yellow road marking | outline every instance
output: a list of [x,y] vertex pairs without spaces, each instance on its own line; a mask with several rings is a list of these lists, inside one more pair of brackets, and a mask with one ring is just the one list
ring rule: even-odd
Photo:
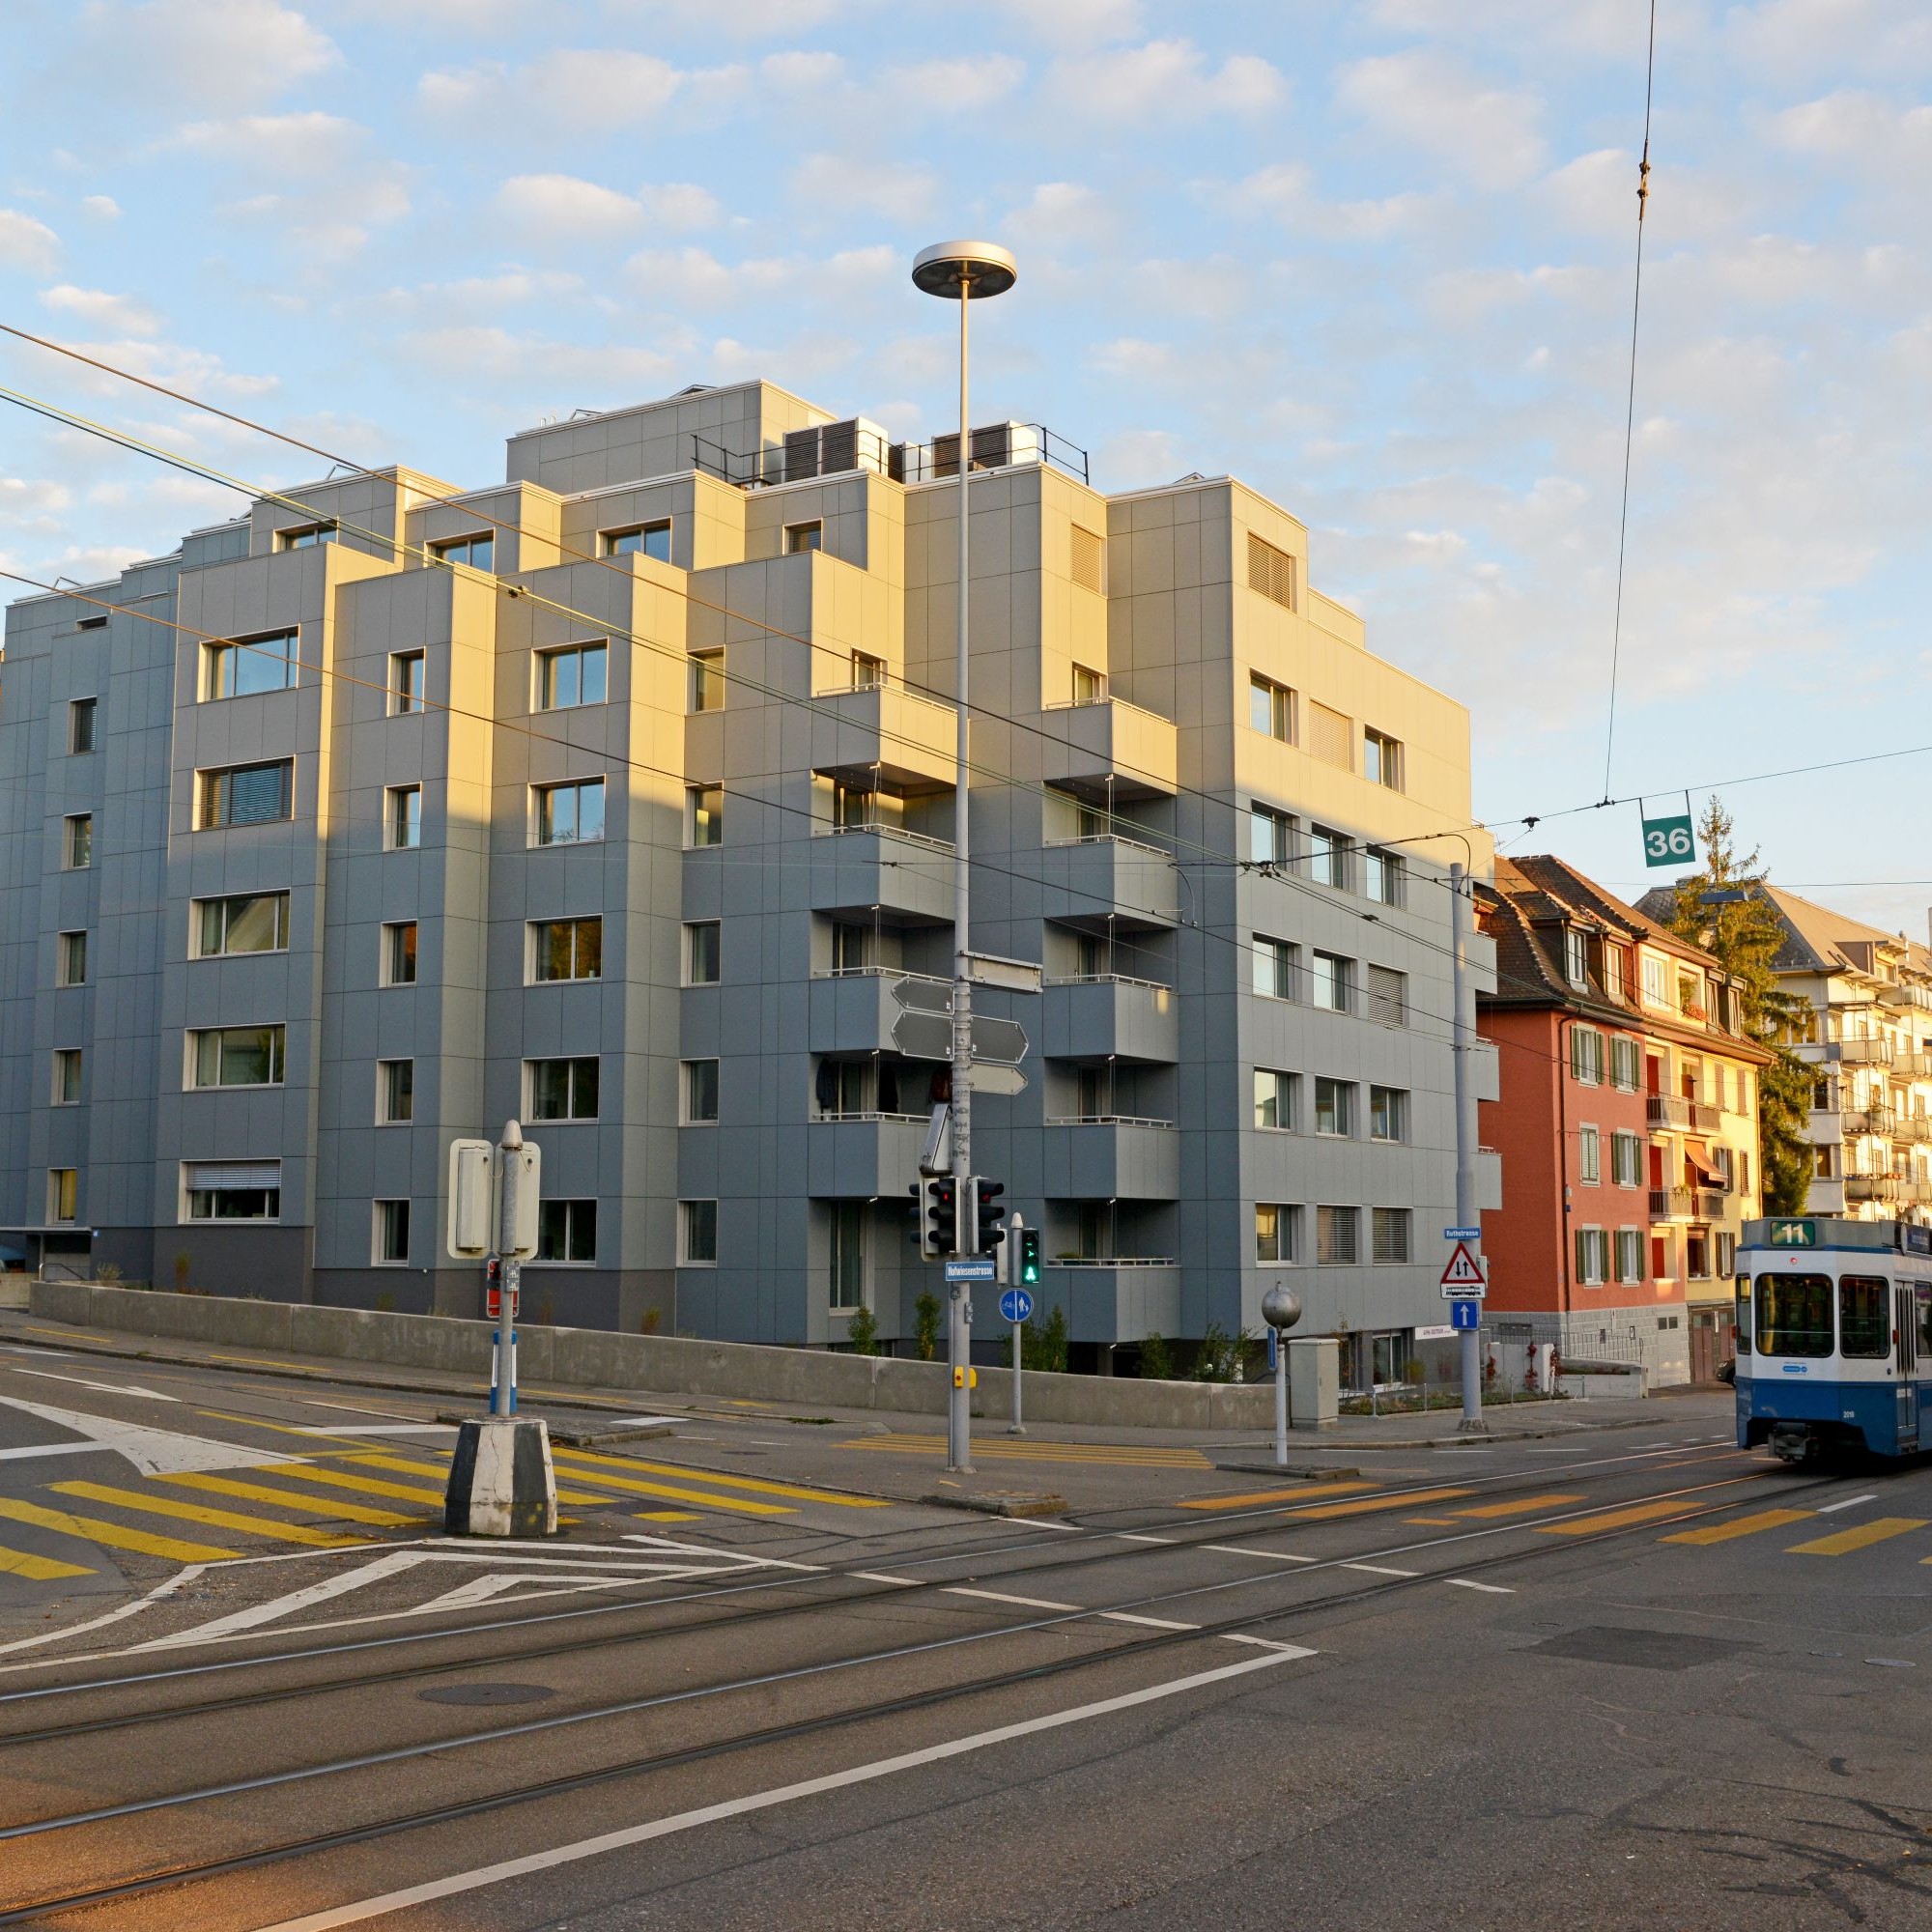
[[[598,1485],[623,1492],[749,1515],[769,1516],[796,1513],[792,1506],[716,1494],[686,1486],[631,1479],[601,1473],[578,1472]],[[593,1501],[607,1506],[614,1499],[597,1496]]]
[[1306,1484],[1286,1489],[1181,1500],[1177,1506],[1187,1510],[1208,1511],[1265,1504],[1318,1494],[1338,1495],[1378,1487],[1372,1483],[1358,1482],[1323,1483]]
[[1552,1493],[1466,1508],[1453,1514],[1459,1518],[1481,1519],[1497,1519],[1533,1512],[1539,1509],[1583,1501],[1586,1497],[1574,1493]]
[[0,1547],[0,1574],[19,1575],[33,1580],[51,1580],[97,1574],[88,1568],[31,1553]]
[[187,1472],[159,1476],[159,1480],[216,1493],[377,1526],[409,1526],[420,1524],[424,1519],[340,1500],[331,1496],[309,1496],[263,1484],[249,1483],[202,1472]]
[[640,1512],[637,1513],[637,1520],[663,1522],[697,1521],[702,1520],[696,1513],[671,1510]]
[[178,1541],[110,1522],[77,1516],[13,1498],[0,1497],[0,1515],[87,1541],[184,1562],[228,1561],[235,1553],[227,1548]]
[[[598,1454],[573,1449],[558,1449],[554,1452],[556,1462],[641,1471],[651,1474],[757,1492],[857,1508],[887,1507],[886,1499],[846,1494],[771,1481],[724,1474],[705,1469]],[[585,1470],[585,1480],[600,1480],[594,1470]]]
[[[343,1458],[358,1464],[443,1479],[447,1477],[446,1458],[442,1464],[412,1461],[405,1458],[369,1453],[357,1453]],[[558,1487],[557,1494],[558,1501],[580,1506],[596,1507],[608,1505],[611,1498],[582,1491],[569,1491]],[[436,1499],[440,1502],[444,1499],[440,1493]]]
[[441,1505],[446,1500],[442,1492],[399,1484],[372,1476],[361,1476],[324,1468],[315,1464],[271,1464],[279,1478],[357,1491],[370,1494]]
[[313,1427],[303,1428],[279,1424],[261,1418],[232,1412],[202,1408],[195,1412],[211,1418],[228,1420],[270,1432],[302,1436],[312,1445],[330,1440],[360,1442],[366,1439],[346,1429],[338,1435],[317,1435]]
[[311,1376],[318,1376],[322,1373],[311,1365],[295,1363],[273,1358],[246,1357],[239,1355],[212,1352],[206,1359],[224,1362],[236,1363],[253,1367],[273,1367],[297,1370]]
[[1446,1518],[1421,1517],[1405,1519],[1405,1523],[1417,1526],[1447,1527],[1457,1526],[1457,1518]]
[[[1197,1451],[1142,1449],[1131,1446],[1079,1443],[1040,1443],[1025,1445],[997,1443],[976,1443],[974,1455],[996,1459],[1039,1462],[1090,1462],[1116,1465],[1205,1469],[1213,1467],[1210,1459]],[[945,1454],[948,1445],[943,1437],[902,1435],[847,1439],[838,1446],[851,1449],[912,1454]]]
[[1786,1552],[1833,1556],[1848,1553],[1905,1533],[1926,1526],[1926,1520],[1881,1518],[1789,1548]]
[[1396,1495],[1368,1497],[1347,1502],[1291,1510],[1283,1513],[1293,1520],[1319,1520],[1333,1519],[1462,1497],[1472,1492],[1464,1488],[1445,1488],[1413,1492]]
[[152,1495],[78,1479],[49,1486],[57,1492],[143,1513],[199,1522],[209,1526],[318,1547],[336,1547],[358,1540],[305,1525],[286,1523],[182,1501],[167,1496]]
[[1698,1546],[1713,1545],[1814,1519],[1814,1512],[1783,1509],[1773,1509],[1759,1512],[1719,1524],[1701,1527],[1661,1538],[1662,1542]]
[[1690,1498],[1680,1498],[1645,1503],[1561,1522],[1540,1526],[1537,1533],[1556,1535],[1587,1535],[1602,1529],[1615,1528],[1690,1513],[1698,1506]]

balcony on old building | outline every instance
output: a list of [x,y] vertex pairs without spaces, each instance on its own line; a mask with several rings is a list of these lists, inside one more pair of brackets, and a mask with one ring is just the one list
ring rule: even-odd
[[1702,1133],[1715,1132],[1720,1126],[1721,1115],[1718,1107],[1679,1094],[1652,1093],[1646,1095],[1647,1121],[1652,1131],[1690,1131]]
[[1889,1107],[1875,1105],[1862,1108],[1845,1109],[1841,1115],[1841,1137],[1848,1139],[1863,1136],[1892,1137],[1894,1129],[1894,1117]]
[[1687,1221],[1692,1218],[1695,1203],[1693,1190],[1681,1186],[1654,1187],[1649,1189],[1649,1213],[1652,1221]]
[[1843,1182],[1847,1203],[1896,1203],[1902,1199],[1900,1176],[1889,1173],[1856,1173],[1845,1175]]
[[1097,974],[1049,979],[1044,982],[1039,1051],[1048,1058],[1099,1059],[1171,1063],[1179,1059],[1179,1006],[1173,989],[1157,981],[1122,975]]

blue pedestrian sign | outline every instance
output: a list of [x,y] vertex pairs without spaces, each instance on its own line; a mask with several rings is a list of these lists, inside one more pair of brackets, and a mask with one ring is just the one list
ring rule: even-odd
[[1000,1311],[1003,1318],[1011,1322],[1022,1322],[1030,1319],[1034,1306],[1033,1297],[1026,1290],[1018,1288],[1009,1288],[1004,1292],[1000,1299]]
[[1450,1302],[1451,1327],[1457,1332],[1479,1331],[1481,1323],[1482,1303],[1476,1300],[1457,1299]]
[[996,1280],[996,1264],[990,1257],[949,1260],[944,1264],[944,1278],[948,1283],[988,1281]]

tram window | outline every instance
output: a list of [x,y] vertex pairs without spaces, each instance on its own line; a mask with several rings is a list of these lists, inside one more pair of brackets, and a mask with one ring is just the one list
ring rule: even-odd
[[1823,1357],[1833,1353],[1833,1281],[1824,1274],[1776,1274],[1766,1272],[1757,1277],[1758,1315],[1755,1346],[1757,1352],[1769,1356]]
[[1741,1274],[1737,1276],[1735,1284],[1736,1299],[1734,1328],[1736,1351],[1741,1354],[1750,1353],[1752,1325],[1749,1276]]
[[1922,1363],[1932,1369],[1932,1284],[1921,1283],[1917,1288],[1918,1353]]
[[1840,1327],[1841,1354],[1847,1358],[1885,1359],[1890,1354],[1891,1329],[1889,1307],[1889,1285],[1883,1277],[1844,1276],[1840,1282]]

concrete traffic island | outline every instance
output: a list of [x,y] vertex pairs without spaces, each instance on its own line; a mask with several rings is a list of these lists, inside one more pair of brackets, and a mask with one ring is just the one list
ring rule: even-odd
[[557,1501],[545,1420],[494,1416],[465,1420],[459,1425],[446,1490],[444,1528],[451,1535],[525,1538],[555,1535],[557,1528]]

